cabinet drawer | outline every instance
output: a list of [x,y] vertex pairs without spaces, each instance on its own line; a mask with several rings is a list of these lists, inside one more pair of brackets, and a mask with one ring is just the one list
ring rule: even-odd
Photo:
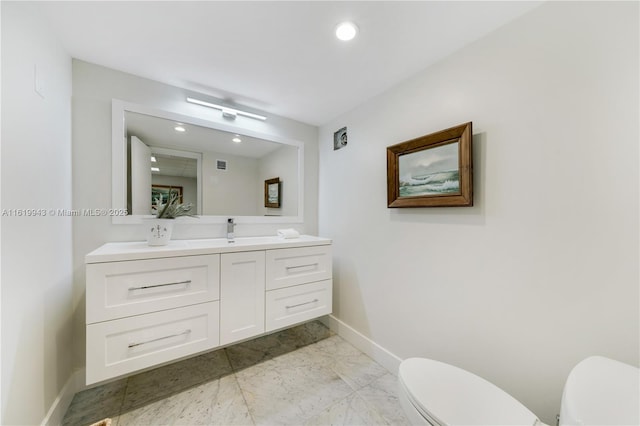
[[302,284],[331,279],[332,258],[331,257],[331,246],[327,245],[320,246],[284,249],[268,250],[266,254],[266,286],[267,290],[277,289]]
[[275,290],[267,291],[266,296],[266,331],[271,331],[328,314],[332,313],[332,279],[323,281],[306,284]]
[[219,299],[219,254],[214,255],[194,256],[89,264],[86,268],[87,275],[86,302],[86,320],[87,324],[195,304]]
[[86,351],[87,357],[86,378],[87,384],[94,383],[209,349],[219,345],[218,323],[219,319],[219,302],[215,301],[191,306],[89,325],[87,327]]

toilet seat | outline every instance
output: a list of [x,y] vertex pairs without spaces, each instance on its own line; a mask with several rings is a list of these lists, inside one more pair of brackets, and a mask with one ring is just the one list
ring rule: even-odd
[[408,358],[401,363],[398,376],[402,391],[417,411],[429,422],[436,425],[533,425],[539,421],[533,413],[513,397],[488,381],[467,371],[451,365],[433,360],[421,358]]

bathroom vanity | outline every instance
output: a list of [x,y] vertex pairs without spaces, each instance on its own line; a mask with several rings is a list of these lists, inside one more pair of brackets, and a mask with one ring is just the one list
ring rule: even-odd
[[171,241],[168,246],[150,247],[144,242],[107,243],[86,256],[86,383],[91,384],[255,337],[332,313],[332,273],[331,240],[304,235],[293,239],[266,237],[237,238],[233,243],[225,239],[189,240]]

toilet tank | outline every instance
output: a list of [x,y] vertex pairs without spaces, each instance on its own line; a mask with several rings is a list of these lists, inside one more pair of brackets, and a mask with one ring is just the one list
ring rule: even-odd
[[582,361],[573,368],[568,377],[563,392],[559,424],[564,425],[640,425],[640,369],[611,359],[599,356],[593,356]]

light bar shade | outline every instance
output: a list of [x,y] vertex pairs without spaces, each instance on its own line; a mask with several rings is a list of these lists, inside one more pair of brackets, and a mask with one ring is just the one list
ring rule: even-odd
[[243,111],[228,107],[199,100],[193,98],[187,97],[187,102],[211,108],[217,109],[221,111],[227,116],[239,115],[264,121],[268,118],[261,115]]

